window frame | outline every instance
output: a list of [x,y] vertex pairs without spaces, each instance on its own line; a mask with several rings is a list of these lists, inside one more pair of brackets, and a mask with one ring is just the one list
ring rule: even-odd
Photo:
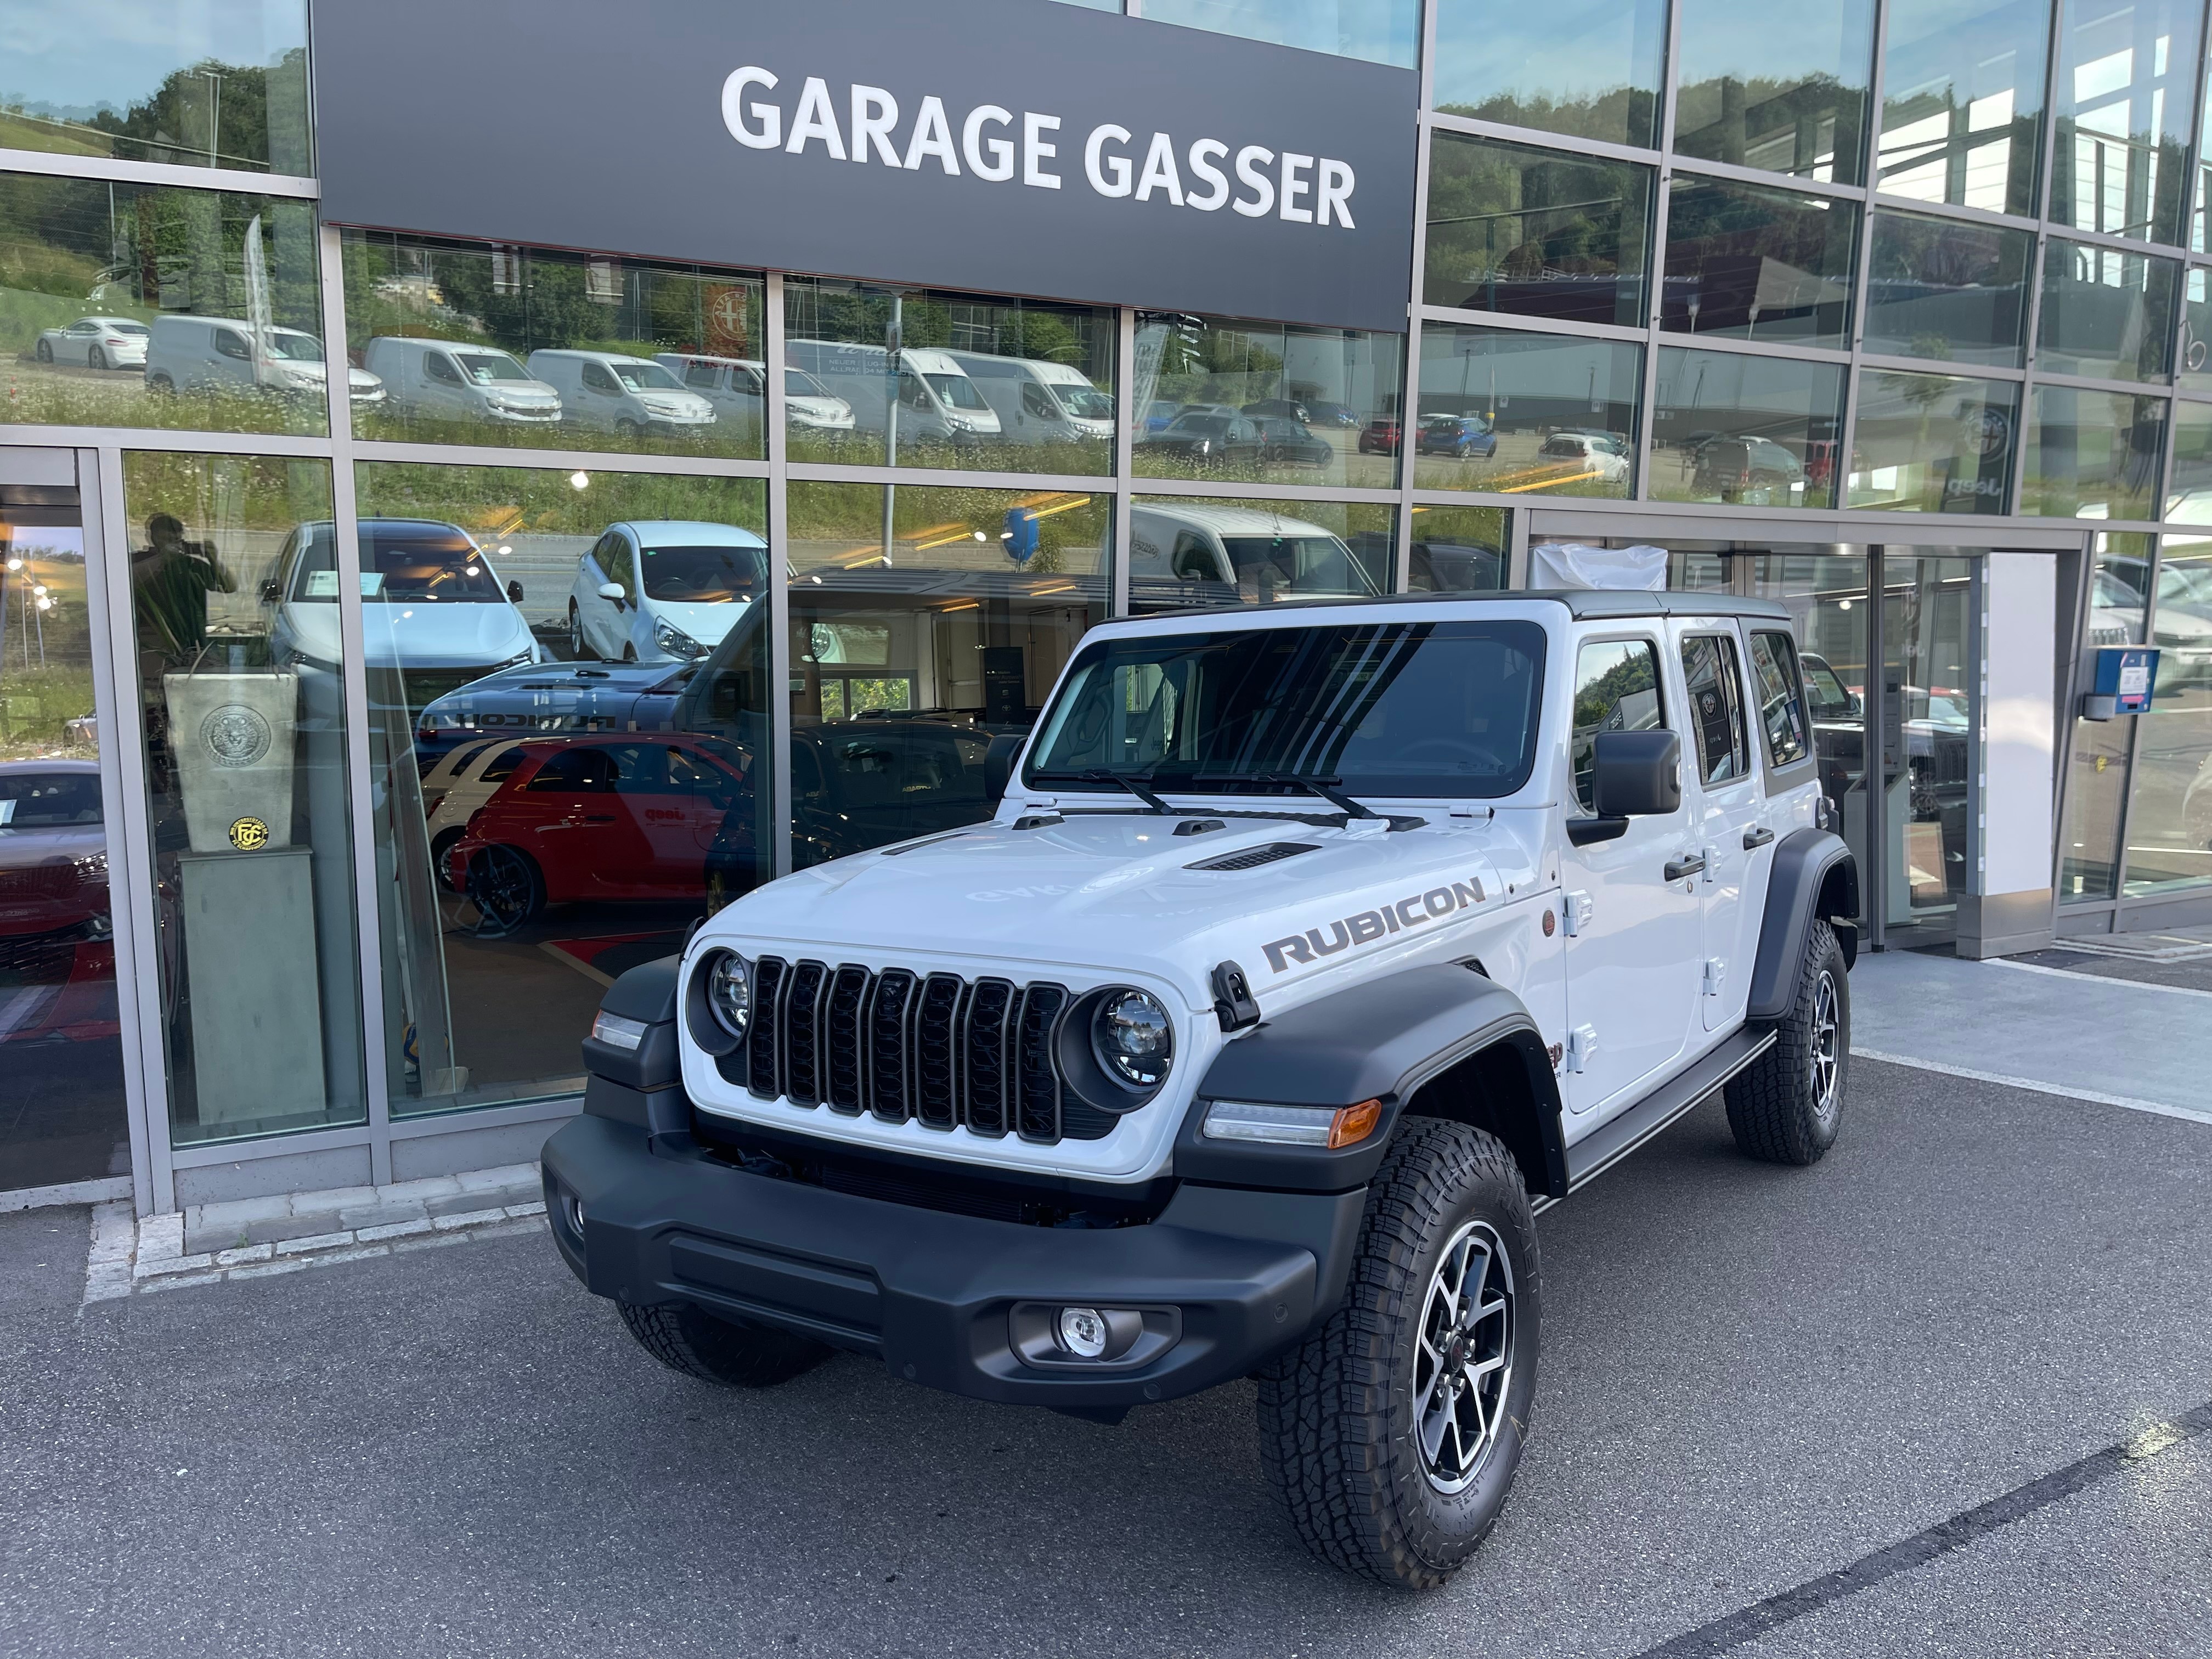
[[[1567,727],[1568,764],[1567,817],[1590,820],[1597,816],[1593,804],[1585,803],[1576,750],[1577,728],[1574,717],[1574,708],[1583,682],[1583,657],[1590,647],[1607,644],[1644,645],[1651,653],[1653,673],[1652,689],[1656,698],[1656,726],[1638,729],[1675,730],[1668,717],[1669,701],[1665,683],[1664,630],[1657,632],[1618,631],[1584,635],[1574,641],[1575,667],[1568,685]],[[1593,761],[1595,730],[1592,734]]]

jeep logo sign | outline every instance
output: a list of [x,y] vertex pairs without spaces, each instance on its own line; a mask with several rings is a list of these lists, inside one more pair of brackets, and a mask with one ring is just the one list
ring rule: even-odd
[[443,236],[1335,326],[1403,330],[1410,274],[1417,77],[1410,71],[1036,0],[637,0],[615,11],[580,0],[382,0],[313,9],[322,214],[331,222]]
[[1479,878],[1465,882],[1453,882],[1326,924],[1328,934],[1319,927],[1268,943],[1262,947],[1273,973],[1281,973],[1291,963],[1311,963],[1349,948],[1452,915],[1462,908],[1483,902],[1485,894]]

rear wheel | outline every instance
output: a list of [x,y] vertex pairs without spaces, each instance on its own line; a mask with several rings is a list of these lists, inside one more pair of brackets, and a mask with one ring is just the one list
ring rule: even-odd
[[88,367],[97,371],[105,371],[109,366],[103,349],[96,345],[88,349]]
[[1849,976],[1839,943],[1828,922],[1816,919],[1808,933],[1791,1009],[1778,1027],[1775,1043],[1725,1086],[1728,1120],[1740,1151],[1762,1161],[1802,1166],[1817,1162],[1834,1143],[1838,1131],[1850,1054]]
[[1412,1119],[1401,1127],[1371,1186],[1345,1300],[1322,1328],[1260,1375],[1259,1408],[1262,1463],[1302,1539],[1322,1561],[1399,1589],[1440,1587],[1488,1534],[1511,1486],[1529,1422],[1540,1339],[1540,1279],[1532,1212],[1518,1165],[1503,1144],[1484,1131],[1439,1120]]
[[715,1318],[689,1304],[647,1308],[618,1302],[619,1315],[634,1338],[650,1355],[674,1370],[725,1387],[761,1388],[782,1383],[821,1364],[833,1351],[808,1339],[747,1322]]

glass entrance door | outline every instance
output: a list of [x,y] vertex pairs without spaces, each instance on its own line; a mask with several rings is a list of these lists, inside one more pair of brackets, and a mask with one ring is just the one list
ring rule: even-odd
[[102,781],[100,722],[95,711],[94,621],[84,525],[72,452],[0,452],[0,1193],[105,1181],[130,1174],[130,1146],[108,868],[108,826],[116,819]]

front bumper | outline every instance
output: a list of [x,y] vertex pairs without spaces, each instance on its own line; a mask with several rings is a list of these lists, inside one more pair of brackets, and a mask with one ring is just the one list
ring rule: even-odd
[[[1183,1184],[1156,1222],[1112,1230],[1045,1228],[946,1213],[746,1173],[662,1137],[657,1150],[642,1127],[587,1115],[557,1131],[543,1152],[551,1231],[568,1264],[594,1293],[639,1304],[691,1304],[709,1313],[775,1326],[882,1359],[895,1374],[951,1392],[985,1399],[1069,1407],[1112,1407],[1179,1397],[1244,1375],[1299,1339],[1335,1307],[1354,1250],[1365,1191],[1304,1194]],[[1016,1324],[1061,1304],[1151,1310],[1177,1333],[1171,1344],[1118,1367],[1040,1358],[1034,1340],[1017,1352]],[[580,1237],[566,1209],[572,1194],[583,1212]]]

